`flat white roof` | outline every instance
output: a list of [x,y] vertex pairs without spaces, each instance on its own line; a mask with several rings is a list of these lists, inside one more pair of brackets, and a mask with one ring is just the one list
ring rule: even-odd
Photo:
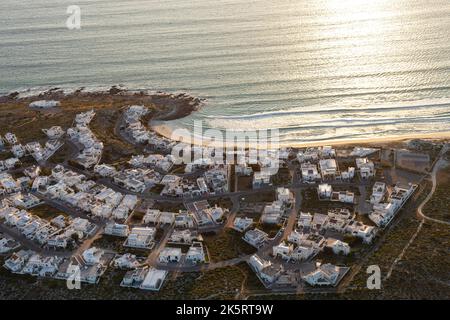
[[161,288],[163,281],[164,281],[168,271],[155,269],[150,269],[141,285],[142,290],[143,289],[154,290],[158,290]]

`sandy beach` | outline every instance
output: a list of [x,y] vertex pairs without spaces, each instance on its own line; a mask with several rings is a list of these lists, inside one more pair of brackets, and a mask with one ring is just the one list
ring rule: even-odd
[[[297,148],[328,145],[335,145],[333,146],[342,145],[357,145],[386,144],[405,141],[413,139],[422,139],[439,140],[450,139],[450,131],[442,131],[444,132],[430,133],[413,133],[405,135],[389,136],[364,138],[352,139],[342,139],[319,141],[314,141],[291,144],[280,144],[280,147],[292,147]],[[178,129],[167,122],[161,121],[151,121],[150,124],[151,129],[157,133],[167,138],[179,141],[181,141],[181,139],[173,137],[174,131]],[[213,143],[206,143],[200,139],[196,138],[193,138],[193,144],[207,146],[221,146]]]

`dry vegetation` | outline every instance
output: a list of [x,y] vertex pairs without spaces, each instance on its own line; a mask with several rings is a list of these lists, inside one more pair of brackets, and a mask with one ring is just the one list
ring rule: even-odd
[[217,234],[202,234],[204,241],[205,245],[207,246],[211,261],[214,262],[235,258],[240,256],[254,253],[257,250],[242,240],[242,234],[234,230],[227,229]]

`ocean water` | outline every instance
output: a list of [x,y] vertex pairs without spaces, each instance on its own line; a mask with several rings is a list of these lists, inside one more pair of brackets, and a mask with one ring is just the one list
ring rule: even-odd
[[[1,0],[0,5],[0,93],[35,87],[62,86],[69,87],[84,86],[93,87],[123,84],[131,88],[143,88],[175,92],[186,92],[208,99],[205,107],[188,117],[170,122],[174,126],[192,128],[195,120],[203,120],[203,127],[227,129],[253,129],[280,128],[282,142],[288,143],[388,136],[402,134],[450,131],[450,1],[444,0],[220,0]],[[65,25],[68,5],[80,5],[82,30],[68,30]]]

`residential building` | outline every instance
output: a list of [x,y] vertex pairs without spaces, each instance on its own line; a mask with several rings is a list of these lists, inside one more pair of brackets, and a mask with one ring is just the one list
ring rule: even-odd
[[94,172],[98,174],[103,177],[113,177],[117,172],[116,168],[110,165],[104,164],[98,164],[94,166]]
[[282,242],[281,243],[273,247],[272,253],[275,258],[278,257],[280,257],[285,260],[290,260],[291,255],[294,249],[294,246],[291,244],[289,244]]
[[11,151],[16,158],[21,158],[25,156],[26,154],[26,150],[22,144],[17,144],[12,146]]
[[273,264],[269,261],[265,260],[256,254],[251,256],[248,262],[250,266],[254,271],[262,282],[267,286],[273,284],[277,280],[284,270],[280,264]]
[[271,184],[270,179],[271,181],[271,177],[270,173],[266,170],[265,170],[258,172],[254,172],[253,179],[253,189],[258,189],[266,186],[270,186]]
[[129,247],[142,248],[149,249],[153,245],[153,241],[156,231],[156,229],[151,227],[134,227],[131,231],[124,245]]
[[159,263],[176,263],[180,262],[182,255],[182,253],[181,248],[171,247],[165,247],[160,253],[158,259]]
[[4,139],[8,144],[13,145],[14,145],[18,143],[18,140],[15,134],[9,132],[4,135]]
[[140,289],[147,290],[155,291],[159,291],[163,284],[168,272],[164,270],[159,270],[154,268],[150,268],[143,281],[140,286]]
[[83,258],[86,263],[86,264],[90,265],[99,264],[104,253],[104,251],[95,247],[91,247],[83,252],[82,255]]
[[206,261],[203,245],[201,242],[195,241],[194,241],[191,246],[190,246],[186,255],[186,261],[197,264],[197,263],[201,263]]
[[238,231],[241,232],[243,232],[247,230],[253,224],[253,220],[252,218],[242,217],[244,218],[238,217],[234,220],[233,224],[233,228]]
[[326,247],[331,249],[333,252],[333,253],[338,255],[340,254],[347,255],[350,253],[351,249],[348,243],[335,239],[330,239],[327,239]]
[[51,128],[47,129],[42,129],[45,135],[46,134],[49,139],[57,139],[61,138],[64,134],[65,133],[63,129],[59,126],[52,126]]
[[297,155],[297,160],[301,163],[311,161],[317,161],[319,158],[319,154],[320,152],[318,148],[309,147],[311,148],[306,148],[306,150],[304,151],[299,151]]
[[353,192],[347,191],[333,191],[330,199],[332,201],[336,201],[344,203],[353,204],[355,201],[355,196]]
[[370,199],[370,203],[372,204],[376,204],[381,202],[383,199],[387,191],[386,186],[387,185],[383,182],[375,182],[375,183],[372,190],[372,194]]
[[375,168],[374,163],[367,158],[356,158],[355,160],[357,169],[359,170],[361,178],[364,179],[368,179],[375,176]]
[[294,201],[294,197],[292,192],[287,188],[280,187],[276,189],[277,195],[277,200],[282,202],[284,204],[292,204]]
[[311,227],[312,217],[313,216],[309,213],[301,212],[300,213],[298,217],[297,225],[298,227],[307,228]]
[[321,176],[318,171],[317,165],[316,164],[312,164],[308,162],[309,163],[302,163],[301,166],[301,172],[302,180],[308,182],[310,182],[318,180],[322,177]]
[[138,260],[135,255],[129,253],[125,253],[125,254],[119,256],[115,258],[113,262],[114,266],[114,267],[122,269],[137,269],[141,264]]
[[291,254],[290,255],[290,259],[300,262],[309,260],[310,259],[318,253],[319,251],[314,249],[313,247],[302,245],[298,245],[300,246],[295,247]]
[[355,220],[351,220],[347,225],[345,229],[345,232],[349,234],[359,238],[363,240],[364,243],[371,243],[376,234],[376,230],[374,227],[366,225],[361,222]]
[[332,186],[328,184],[319,184],[318,189],[317,188],[318,192],[319,199],[330,199],[333,191]]
[[246,242],[253,246],[257,248],[261,247],[263,244],[268,238],[268,234],[256,228],[246,232],[243,238]]
[[322,179],[328,179],[337,177],[339,174],[337,163],[335,159],[323,159],[319,161],[320,174],[321,172]]
[[175,226],[179,228],[193,228],[194,226],[194,219],[192,215],[186,212],[180,212],[175,218]]
[[53,108],[60,106],[60,102],[55,100],[41,100],[37,101],[34,101],[29,104],[29,107],[32,108],[44,109]]
[[180,229],[174,229],[172,233],[169,238],[169,243],[186,244],[190,244],[194,242],[192,241],[201,241],[202,239],[201,235],[198,234],[188,229],[178,230]]
[[309,273],[302,277],[309,285],[314,286],[337,286],[338,282],[342,277],[341,276],[342,271],[346,270],[347,268],[338,267],[328,263],[321,265],[315,270]]
[[108,235],[123,237],[128,237],[129,233],[129,229],[128,225],[124,224],[120,224],[112,222],[111,222],[106,225],[104,233]]
[[22,250],[18,251],[20,252],[14,253],[6,260],[5,259],[4,267],[10,271],[14,273],[18,273],[24,268],[26,263],[30,257],[35,253],[31,251]]
[[148,267],[138,267],[127,272],[124,277],[120,285],[120,286],[124,287],[139,288],[140,286],[143,282],[149,270]]

